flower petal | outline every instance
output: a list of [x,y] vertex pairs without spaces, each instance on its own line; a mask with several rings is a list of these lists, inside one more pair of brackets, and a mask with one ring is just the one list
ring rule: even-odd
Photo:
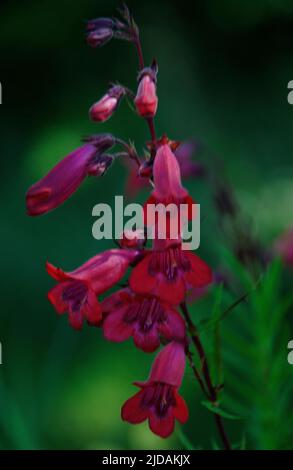
[[175,420],[170,409],[169,409],[167,413],[164,417],[160,417],[155,414],[156,413],[151,413],[150,417],[149,418],[149,426],[152,432],[157,435],[163,438],[167,438],[168,437],[173,433],[175,425]]
[[154,324],[150,330],[146,332],[142,330],[137,326],[134,330],[133,337],[135,345],[140,349],[141,349],[146,352],[152,352],[156,350],[160,345],[160,340],[156,326]]
[[174,395],[176,402],[176,404],[173,410],[174,417],[181,423],[183,424],[187,421],[189,417],[189,413],[187,405],[185,401],[181,395],[175,390],[174,391]]
[[48,293],[48,299],[54,307],[58,314],[62,314],[66,312],[68,308],[67,303],[63,301],[62,296],[64,289],[65,288],[70,285],[70,281],[65,283],[59,284],[52,288]]
[[147,419],[149,412],[148,408],[143,406],[142,402],[144,391],[145,390],[141,390],[125,402],[121,410],[121,416],[123,420],[128,422],[132,424],[137,424],[142,422]]
[[133,332],[133,327],[131,324],[127,324],[123,319],[126,311],[128,307],[125,306],[107,315],[103,322],[103,330],[105,338],[110,341],[117,342],[121,342],[129,339]]
[[63,281],[70,280],[70,276],[66,273],[60,268],[56,267],[50,263],[48,262],[46,262],[46,269],[49,275],[53,278],[58,281]]
[[81,309],[81,312],[90,325],[94,325],[97,326],[100,324],[102,317],[102,311],[101,306],[97,299],[96,295],[90,288],[87,293],[86,299]]
[[166,276],[159,274],[156,278],[157,282],[153,290],[153,294],[155,295],[165,302],[168,302],[173,305],[178,305],[184,300],[186,291],[185,283],[183,278],[180,274],[174,279],[170,280],[166,278]]
[[175,387],[180,387],[183,378],[185,367],[186,358],[185,357],[185,352],[183,344],[175,341],[172,341],[161,350],[156,357],[152,366],[149,381],[154,382],[160,382],[171,385]]
[[143,294],[146,293],[152,293],[155,287],[157,281],[155,277],[149,274],[149,262],[152,255],[153,254],[149,253],[145,257],[132,271],[130,276],[129,283],[131,288],[134,292]]
[[189,270],[185,273],[185,278],[188,284],[194,287],[202,287],[212,282],[212,271],[210,267],[200,258],[194,254],[186,251],[185,254],[189,261],[191,266]]
[[104,299],[101,303],[102,311],[103,311],[103,315],[106,315],[110,313],[117,308],[122,306],[125,302],[125,297],[126,299],[131,296],[129,295],[130,289],[126,288],[125,289],[121,289],[117,291],[105,298]]
[[185,338],[186,332],[185,322],[181,316],[176,310],[169,306],[165,304],[164,308],[166,313],[166,320],[159,324],[159,332],[162,336],[168,340],[182,340]]
[[80,311],[69,311],[69,315],[68,317],[69,323],[73,329],[77,330],[81,330],[82,328],[83,323],[83,319],[82,315]]

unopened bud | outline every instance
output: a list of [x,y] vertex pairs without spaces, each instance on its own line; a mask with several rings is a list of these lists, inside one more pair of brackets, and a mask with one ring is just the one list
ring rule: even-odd
[[156,66],[154,67],[150,67],[143,69],[139,75],[139,83],[136,96],[134,101],[136,106],[137,111],[140,116],[146,118],[150,118],[155,116],[158,104],[158,98],[156,94],[156,78],[157,70]]
[[109,18],[100,18],[88,21],[86,29],[88,30],[87,37],[87,42],[90,46],[94,47],[98,47],[102,46],[112,39],[114,32],[114,28],[115,24],[114,21]]
[[109,119],[116,110],[119,104],[120,100],[125,93],[125,91],[123,87],[119,85],[115,85],[109,89],[107,93],[97,102],[92,105],[89,111],[90,119],[96,122],[103,122]]

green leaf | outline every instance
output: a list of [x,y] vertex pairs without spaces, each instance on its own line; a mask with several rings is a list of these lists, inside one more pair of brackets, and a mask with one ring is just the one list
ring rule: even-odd
[[229,313],[230,313],[249,296],[249,292],[247,292],[242,295],[229,306],[221,313],[218,311],[216,316],[213,317],[208,319],[204,319],[200,322],[199,327],[199,331],[210,328],[211,327],[218,323],[227,317]]
[[212,403],[208,401],[201,401],[202,405],[204,406],[210,411],[223,417],[224,418],[228,419],[235,420],[241,419],[241,417],[237,416],[223,410],[217,406]]
[[222,255],[225,263],[235,275],[236,274],[239,279],[244,286],[245,286],[246,290],[250,290],[254,285],[255,281],[254,281],[249,273],[246,269],[234,255],[228,249],[223,246],[221,248]]

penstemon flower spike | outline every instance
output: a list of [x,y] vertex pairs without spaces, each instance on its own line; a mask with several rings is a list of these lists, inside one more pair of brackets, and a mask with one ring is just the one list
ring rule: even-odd
[[[181,225],[175,227],[177,231],[175,239],[170,237],[169,230],[173,224],[170,216],[168,231],[164,240],[160,239],[158,230],[159,220],[155,218],[149,222],[155,229],[155,236],[151,248],[146,248],[146,236],[137,230],[128,235],[125,231],[115,248],[96,255],[77,269],[67,272],[47,262],[47,273],[58,282],[47,295],[58,314],[68,313],[69,324],[75,329],[80,330],[85,320],[90,326],[102,327],[105,339],[114,342],[121,342],[132,338],[136,347],[148,353],[164,346],[156,355],[148,381],[135,383],[141,390],[123,405],[121,415],[123,420],[135,424],[148,420],[151,431],[165,439],[173,432],[176,420],[183,424],[188,420],[188,407],[178,392],[182,382],[187,358],[203,392],[213,405],[217,406],[219,386],[212,383],[207,358],[196,328],[189,314],[186,303],[188,291],[192,288],[203,288],[212,282],[212,271],[206,263],[193,253],[182,249]],[[145,212],[151,202],[166,207],[171,203],[179,207],[183,204],[188,205],[187,220],[195,216],[189,209],[194,201],[181,183],[181,172],[184,167],[188,176],[195,171],[187,154],[182,151],[180,164],[180,142],[169,140],[167,136],[157,139],[154,120],[158,105],[156,87],[158,67],[154,60],[149,68],[145,66],[138,28],[125,4],[120,12],[122,19],[100,18],[87,22],[86,31],[88,44],[94,47],[102,46],[114,38],[128,40],[136,46],[139,63],[138,87],[136,95],[120,84],[112,85],[103,97],[92,106],[89,113],[94,122],[104,122],[112,117],[124,95],[133,101],[138,115],[146,121],[150,132],[150,141],[146,143],[146,151],[142,160],[138,155],[133,142],[127,143],[118,137],[110,134],[91,135],[83,138],[84,144],[62,160],[43,178],[29,189],[26,196],[27,211],[29,215],[40,215],[56,208],[72,195],[87,176],[102,176],[118,157],[126,157],[137,164],[136,176],[149,180],[153,188],[151,195],[144,205]],[[220,414],[213,413],[225,449],[231,448]],[[191,342],[195,346],[201,365],[200,371],[196,368],[190,348]],[[119,289],[100,302],[97,297],[114,286]],[[108,153],[117,145],[122,147],[122,152]],[[129,267],[131,271],[128,281],[122,281]],[[145,232],[149,223],[147,219]],[[178,159],[176,153],[179,146]]]

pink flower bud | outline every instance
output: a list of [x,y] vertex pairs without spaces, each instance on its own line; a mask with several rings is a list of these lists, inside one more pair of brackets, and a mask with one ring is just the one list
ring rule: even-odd
[[146,118],[150,118],[155,116],[158,104],[158,98],[156,94],[156,69],[150,68],[145,68],[141,73],[139,77],[139,83],[137,93],[134,101],[136,106],[137,111],[140,116]]
[[109,119],[116,110],[119,104],[120,100],[125,93],[124,88],[118,85],[110,88],[106,94],[97,102],[92,105],[89,111],[90,119],[96,122],[103,122]]

